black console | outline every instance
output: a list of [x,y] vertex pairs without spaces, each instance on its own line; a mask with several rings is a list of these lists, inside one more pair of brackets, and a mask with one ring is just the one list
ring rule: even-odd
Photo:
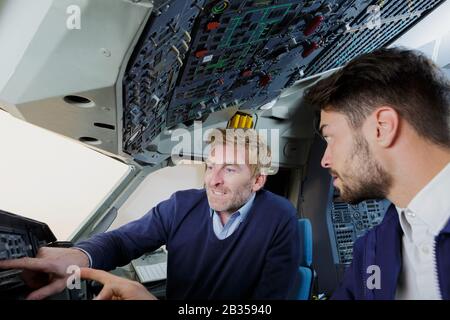
[[[47,245],[56,241],[55,236],[46,224],[16,215],[0,210],[0,260],[16,259],[24,257],[34,257],[40,247]],[[27,288],[20,276],[21,270],[9,269],[11,270],[4,270],[0,269],[0,299],[20,299],[26,294]]]

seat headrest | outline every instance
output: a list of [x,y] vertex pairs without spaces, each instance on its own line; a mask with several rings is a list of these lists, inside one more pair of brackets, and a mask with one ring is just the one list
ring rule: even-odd
[[298,220],[298,225],[300,237],[300,265],[303,266],[310,267],[312,263],[312,251],[313,247],[312,228],[311,224],[309,219],[302,218]]

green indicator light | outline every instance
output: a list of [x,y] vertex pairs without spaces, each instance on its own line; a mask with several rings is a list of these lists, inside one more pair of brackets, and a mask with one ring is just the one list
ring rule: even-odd
[[212,13],[215,14],[220,14],[224,11],[229,7],[229,1],[221,1],[221,2],[215,5],[212,9]]

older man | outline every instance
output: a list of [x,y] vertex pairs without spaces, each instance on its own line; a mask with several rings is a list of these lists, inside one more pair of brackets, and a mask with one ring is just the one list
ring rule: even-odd
[[[0,268],[23,268],[52,274],[51,281],[28,296],[33,299],[42,299],[65,288],[67,275],[66,270],[69,265],[107,270],[124,265],[143,254],[165,245],[168,251],[167,299],[286,299],[293,285],[299,261],[299,240],[295,208],[285,199],[262,189],[266,181],[264,167],[270,154],[267,147],[254,130],[237,130],[230,133],[220,129],[215,135],[206,164],[205,189],[180,191],[151,209],[145,216],[116,230],[96,235],[90,239],[79,243],[72,249],[41,248],[36,258],[27,258],[0,262]],[[124,280],[119,287],[137,293],[129,298],[153,298],[142,286]],[[96,277],[95,270],[83,271],[83,277]],[[106,284],[103,296],[108,296],[105,292],[112,287]],[[106,273],[100,273],[101,279],[108,279]]]

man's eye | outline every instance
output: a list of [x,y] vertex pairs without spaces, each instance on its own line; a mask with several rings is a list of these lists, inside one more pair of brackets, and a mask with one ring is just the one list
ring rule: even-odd
[[328,136],[323,136],[323,138],[328,144],[330,141],[330,137]]
[[231,173],[235,172],[235,169],[231,168],[227,168],[225,169],[227,173]]
[[210,165],[208,165],[206,166],[207,170],[212,170],[212,166]]

